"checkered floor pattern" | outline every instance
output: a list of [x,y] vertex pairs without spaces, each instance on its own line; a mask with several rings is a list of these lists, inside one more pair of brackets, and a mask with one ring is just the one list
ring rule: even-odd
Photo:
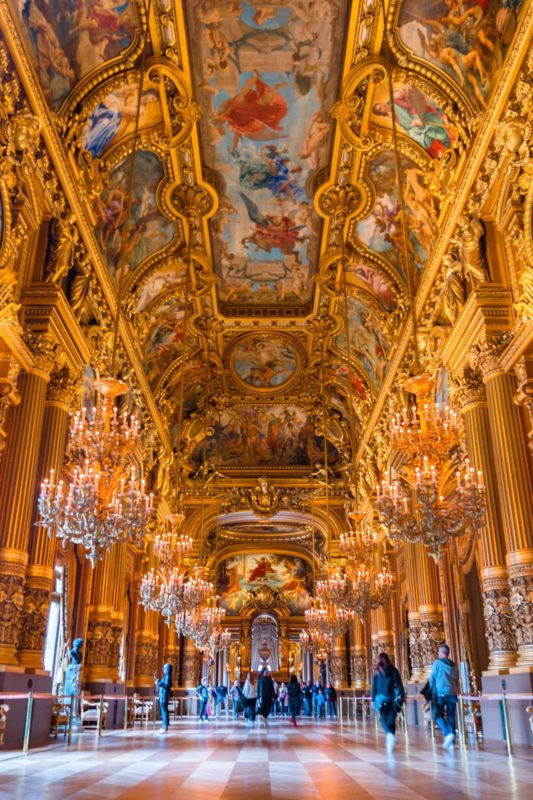
[[533,796],[533,753],[525,751],[509,760],[502,746],[471,745],[448,752],[421,731],[399,732],[396,750],[389,757],[384,751],[384,735],[370,722],[356,725],[337,722],[315,723],[303,720],[296,730],[285,720],[275,719],[265,728],[247,729],[243,722],[213,721],[203,727],[193,720],[174,722],[168,735],[158,735],[154,728],[105,732],[99,740],[92,731],[77,735],[69,748],[63,743],[24,756],[6,753],[0,754],[0,800],[62,800],[68,798],[79,800],[146,800],[182,798],[213,800],[366,800],[370,798],[400,800],[467,800],[530,800]]

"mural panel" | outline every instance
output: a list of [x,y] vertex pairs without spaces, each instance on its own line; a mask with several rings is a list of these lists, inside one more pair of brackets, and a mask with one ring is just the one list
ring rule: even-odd
[[[138,101],[139,83],[135,82],[121,87],[113,91],[98,104],[89,117],[83,131],[83,147],[95,158],[99,158],[115,141],[134,132]],[[141,100],[139,123],[139,129],[155,126],[162,121],[161,108],[159,102],[159,93],[157,88],[149,83],[143,90]]]
[[515,31],[521,0],[506,2],[499,0],[405,0],[401,8],[398,21],[400,39],[414,54],[431,62],[442,69],[469,95],[474,95],[484,107],[493,90],[506,53]]
[[346,274],[351,276],[362,284],[371,293],[387,312],[391,312],[397,307],[397,301],[393,290],[387,281],[377,269],[369,264],[355,257],[349,261],[346,267]]
[[172,299],[158,307],[150,316],[148,324],[148,333],[144,341],[143,352],[143,366],[152,390],[156,387],[159,378],[167,367],[176,359],[182,350],[184,339],[184,326],[185,306],[182,301]]
[[[361,400],[365,400],[367,396],[367,390],[361,378],[350,369],[347,364],[341,363],[336,363],[332,365],[331,370],[334,374],[348,382],[352,387]],[[344,342],[346,341],[344,337]]]
[[58,107],[78,81],[95,67],[120,55],[132,42],[137,22],[135,5],[127,0],[50,0],[17,0],[17,8],[33,53],[35,66],[46,97],[51,106]]
[[[314,418],[303,409],[292,406],[273,405],[265,407],[243,406],[226,409],[222,412],[216,425],[214,435],[207,439],[205,447],[203,441],[197,448],[194,457],[195,463],[202,463],[204,455],[211,461],[221,466],[251,467],[300,465],[308,466],[324,459],[324,441],[314,434]],[[337,458],[336,451],[330,446],[328,457],[333,464]]]
[[[156,205],[156,191],[164,176],[163,167],[158,157],[150,151],[140,151],[136,154],[132,205],[129,229],[126,236],[125,274],[124,279],[146,258],[165,246],[171,241],[175,232],[174,223],[163,216]],[[107,260],[110,273],[114,278],[120,258],[124,225],[127,211],[128,197],[127,191],[131,157],[129,156],[111,170],[109,182],[95,205],[97,220],[95,232],[100,249]]]
[[173,259],[169,259],[163,266],[154,270],[150,275],[149,279],[139,289],[134,309],[136,313],[142,312],[148,308],[156,298],[160,294],[174,287],[184,285],[186,278],[186,272],[182,264]]
[[[393,151],[385,150],[373,155],[367,170],[367,176],[373,185],[376,193],[376,201],[370,214],[356,225],[356,233],[361,242],[375,252],[385,257],[403,274],[403,266],[402,251],[404,247],[400,202],[395,157]],[[438,215],[437,202],[424,184],[422,171],[412,159],[402,156],[401,163],[403,172],[404,200],[407,220],[409,259],[420,271],[427,261],[438,229],[437,221]]]
[[217,172],[222,185],[221,209],[212,224],[213,243],[219,274],[220,300],[238,304],[305,304],[312,299],[314,263],[317,247],[318,221],[312,209],[311,173],[325,163],[330,127],[326,112],[332,106],[339,70],[346,0],[316,0],[304,3],[294,0],[266,4],[260,0],[237,1],[219,0],[198,0],[187,4],[198,97],[204,109],[201,126],[206,162]]
[[[388,360],[390,345],[383,335],[380,322],[372,306],[356,297],[348,297],[349,334],[349,355],[361,362],[371,382],[376,388],[380,386],[386,374],[389,365]],[[346,334],[344,330],[337,338],[337,344],[340,349],[346,350]]]
[[230,352],[230,368],[235,376],[247,386],[267,390],[277,389],[286,386],[296,377],[300,359],[295,347],[288,338],[280,335],[254,334],[240,339]]
[[228,613],[239,614],[247,599],[247,593],[255,591],[265,585],[281,593],[281,597],[294,615],[302,615],[311,604],[310,594],[312,578],[311,567],[306,561],[297,557],[273,554],[249,554],[235,556],[225,560],[219,567],[217,579],[217,590],[222,599],[221,603]]
[[[437,158],[450,147],[457,136],[457,132],[451,125],[446,115],[439,105],[418,88],[408,83],[394,83],[393,90],[394,110],[398,128],[418,144],[434,158]],[[392,129],[391,106],[388,82],[384,81],[374,89],[372,111],[372,121],[376,124]]]

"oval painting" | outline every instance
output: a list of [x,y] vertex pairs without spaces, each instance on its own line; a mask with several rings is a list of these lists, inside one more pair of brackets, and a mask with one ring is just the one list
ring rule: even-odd
[[284,388],[296,378],[300,360],[297,348],[286,336],[278,335],[252,334],[239,339],[231,351],[230,358],[230,366],[233,376],[247,387],[260,391],[273,391]]

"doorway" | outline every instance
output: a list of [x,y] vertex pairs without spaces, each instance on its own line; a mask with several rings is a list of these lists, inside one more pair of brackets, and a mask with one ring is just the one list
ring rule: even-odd
[[280,655],[279,624],[276,615],[272,613],[262,613],[255,618],[252,624],[251,635],[251,669],[254,671],[259,671],[266,668],[272,672],[277,672],[280,668]]

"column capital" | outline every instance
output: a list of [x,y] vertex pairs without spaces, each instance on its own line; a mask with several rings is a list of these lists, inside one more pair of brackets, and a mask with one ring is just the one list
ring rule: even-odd
[[481,373],[484,381],[500,374],[504,374],[506,371],[505,367],[502,363],[502,354],[512,340],[513,336],[513,332],[509,330],[502,333],[496,336],[487,337],[476,343],[471,349],[471,363],[475,369]]
[[453,394],[462,412],[464,413],[473,407],[487,404],[487,398],[482,373],[478,370],[466,365],[466,367],[453,376]]
[[71,371],[65,366],[56,370],[51,373],[50,380],[47,389],[46,404],[59,407],[66,411],[70,411],[76,404],[81,392],[82,382],[78,377],[73,378]]
[[49,333],[36,333],[28,329],[25,334],[24,338],[34,358],[34,363],[30,369],[30,373],[49,381],[51,373],[56,362],[58,354],[58,345],[57,341],[53,335]]

